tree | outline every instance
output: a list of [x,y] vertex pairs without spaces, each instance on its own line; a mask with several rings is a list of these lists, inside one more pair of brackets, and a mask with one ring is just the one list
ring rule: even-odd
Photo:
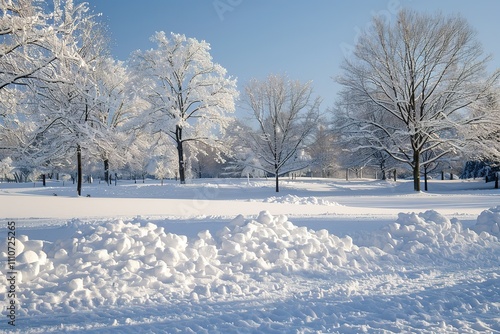
[[35,0],[5,0],[0,2],[0,122],[0,149],[3,154],[8,154],[13,157],[21,153],[20,147],[27,142],[33,124],[25,114],[30,111],[20,101],[26,101],[26,94],[34,81],[43,82],[52,82],[56,80],[49,68],[60,58],[70,56],[58,45],[58,35],[70,33],[71,25],[57,25],[53,24],[56,16],[55,12],[45,12],[43,3]]
[[26,109],[26,94],[13,86],[11,86],[0,89],[0,158],[3,156],[10,156],[16,154],[16,149],[20,147],[25,139],[31,125],[25,118],[24,112]]
[[141,92],[144,99],[150,103],[151,107],[142,114],[143,123],[152,135],[169,137],[177,149],[178,171],[181,184],[186,182],[186,158],[185,145],[189,145],[193,151],[202,150],[204,146],[196,147],[199,142],[219,152],[227,150],[224,142],[219,139],[223,134],[231,118],[229,114],[235,111],[235,100],[238,95],[236,88],[236,80],[226,75],[226,70],[221,66],[213,62],[209,52],[210,47],[207,42],[185,37],[184,35],[172,33],[169,40],[164,32],[158,32],[150,39],[156,44],[157,48],[146,51],[137,51],[133,57],[133,64],[137,76],[141,81],[144,88]]
[[312,141],[306,150],[312,160],[312,168],[317,170],[320,173],[321,177],[331,177],[337,168],[337,157],[339,154],[336,145],[336,138],[332,130],[325,126],[326,120],[322,120],[314,129],[312,135]]
[[[471,116],[467,109],[487,98],[490,94],[489,87],[497,83],[499,72],[491,76],[486,76],[486,66],[490,57],[483,57],[481,45],[475,37],[474,31],[464,19],[458,16],[445,17],[441,15],[420,14],[409,10],[402,10],[398,15],[396,23],[392,24],[381,17],[374,17],[372,30],[364,32],[359,39],[352,58],[344,61],[342,68],[344,73],[337,81],[344,86],[341,95],[345,104],[349,104],[350,112],[346,120],[352,123],[357,123],[364,136],[368,136],[374,148],[387,152],[394,159],[410,166],[413,172],[414,190],[420,192],[420,168],[453,152],[463,146],[463,139],[456,136],[458,128],[481,120]],[[356,109],[361,105],[382,111],[390,121],[386,123],[373,122],[364,111],[358,113]],[[429,160],[423,160],[423,153],[436,149],[437,155],[426,155]],[[380,141],[380,136],[386,139]]]
[[466,148],[463,151],[465,156],[470,160],[487,162],[494,167],[498,167],[500,163],[500,124],[498,121],[500,114],[500,88],[497,86],[491,86],[492,95],[482,103],[475,104],[472,109],[473,116],[482,122],[475,122],[470,126],[460,128],[461,134],[468,140]]
[[245,88],[245,101],[251,111],[253,118],[257,125],[257,129],[246,134],[246,142],[258,158],[264,171],[275,176],[275,190],[279,193],[279,176],[286,173],[296,171],[308,167],[309,161],[300,160],[300,151],[305,143],[306,138],[311,134],[317,124],[319,113],[320,98],[312,98],[312,90],[311,83],[305,83],[289,80],[286,76],[278,75],[269,75],[265,81],[252,80]]
[[104,180],[109,183],[109,175],[110,165],[114,165],[115,168],[127,163],[125,152],[130,148],[131,142],[130,138],[131,134],[127,125],[128,122],[136,116],[139,111],[141,101],[135,95],[129,74],[123,62],[116,61],[105,55],[99,57],[93,66],[95,70],[91,71],[92,79],[96,87],[93,98],[96,102],[95,106],[96,110],[103,135],[99,137],[102,142],[97,145],[98,154],[103,164],[104,170]]
[[338,129],[339,134],[336,143],[344,154],[340,157],[343,167],[348,168],[370,166],[376,166],[381,172],[383,180],[386,180],[390,169],[394,169],[398,163],[382,148],[393,146],[393,140],[388,134],[376,125],[383,123],[385,127],[394,129],[398,128],[397,122],[395,125],[393,118],[381,108],[370,102],[354,104],[350,103],[349,95],[342,94],[341,99],[337,101],[337,105],[334,109],[334,128]]
[[6,157],[8,158],[0,159],[0,179],[4,178],[5,177],[6,178],[11,175],[12,171],[13,171],[12,160],[10,157]]
[[37,108],[33,116],[37,120],[38,128],[33,132],[28,152],[31,157],[40,160],[39,164],[50,164],[56,161],[68,161],[70,156],[76,152],[77,180],[77,193],[81,196],[83,170],[82,151],[86,149],[89,156],[96,155],[105,148],[101,146],[106,143],[103,121],[100,111],[101,99],[98,82],[96,78],[95,71],[106,57],[107,53],[105,40],[93,15],[88,13],[88,6],[84,3],[74,7],[73,0],[67,0],[54,10],[54,25],[67,27],[71,34],[64,33],[60,34],[56,47],[65,51],[62,56],[50,65],[40,70],[43,73],[50,73],[55,78],[50,81],[36,81],[33,85],[34,104]]
[[[6,91],[17,96],[15,116],[2,113],[2,131],[0,139],[17,159],[23,170],[47,165],[56,159],[65,160],[62,156],[65,149],[46,139],[44,131],[39,127],[47,117],[47,113],[41,110],[38,102],[44,94],[49,91],[48,87],[65,84],[69,82],[72,75],[61,76],[60,68],[69,64],[82,64],[80,53],[82,50],[73,37],[88,23],[87,8],[84,3],[75,7],[72,0],[54,1],[53,11],[46,11],[49,7],[38,1],[26,0],[7,0],[0,3],[1,16],[0,35],[2,46],[0,50],[0,91],[4,96]],[[29,108],[20,108],[21,104],[17,100],[29,102]]]

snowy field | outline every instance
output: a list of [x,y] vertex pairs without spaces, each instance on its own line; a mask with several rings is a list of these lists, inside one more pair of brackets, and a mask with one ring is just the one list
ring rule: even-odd
[[[83,197],[77,198],[73,184],[0,184],[0,250],[5,279],[0,280],[2,311],[0,331],[23,333],[407,333],[500,333],[500,191],[481,181],[431,181],[429,193],[413,193],[412,182],[354,181],[303,178],[296,180],[282,179],[280,193],[275,194],[273,180],[236,179],[220,180],[197,180],[182,186],[170,180],[163,187],[157,181],[119,182],[118,186],[101,184],[84,184]],[[9,222],[15,222],[16,249],[15,280],[11,280],[7,263]],[[7,307],[15,302],[15,327],[10,326]],[[11,287],[18,299],[8,297]]]

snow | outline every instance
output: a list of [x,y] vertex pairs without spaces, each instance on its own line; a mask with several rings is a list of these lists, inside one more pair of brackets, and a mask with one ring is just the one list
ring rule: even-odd
[[340,204],[319,198],[310,196],[311,197],[300,197],[296,195],[287,195],[285,196],[272,196],[264,200],[264,202],[273,203],[280,203],[299,204],[303,204],[305,205],[309,204],[324,205],[329,205],[334,206]]
[[[0,212],[2,221],[16,220],[17,319],[15,329],[8,325],[5,311],[0,331],[13,330],[18,333],[76,332],[81,333],[143,332],[152,333],[390,333],[394,332],[455,333],[500,332],[500,241],[500,193],[488,184],[472,181],[431,181],[429,193],[412,193],[412,182],[350,181],[305,178],[297,180],[283,180],[280,194],[275,197],[273,180],[196,180],[187,185],[125,182],[115,187],[102,184],[84,185],[91,197],[73,197],[74,188],[53,183],[46,187],[29,185],[0,184]],[[7,258],[6,237],[0,241],[1,258]],[[10,301],[5,293],[0,295],[3,305]],[[0,289],[7,291],[6,280],[2,280]],[[0,232],[7,236],[5,226]]]

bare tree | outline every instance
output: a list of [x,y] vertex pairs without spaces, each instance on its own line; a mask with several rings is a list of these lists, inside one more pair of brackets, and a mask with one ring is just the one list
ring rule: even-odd
[[384,148],[394,146],[393,138],[378,125],[383,124],[386,129],[397,129],[401,126],[387,113],[381,108],[374,104],[369,102],[365,103],[351,104],[349,98],[346,94],[341,94],[341,98],[333,110],[334,114],[334,127],[339,133],[336,142],[339,148],[343,153],[340,159],[344,168],[354,168],[368,166],[375,166],[380,169],[382,180],[386,179],[390,170],[395,169],[398,164]]
[[313,131],[311,141],[306,150],[307,154],[311,157],[312,163],[311,167],[323,177],[332,177],[336,170],[338,170],[338,164],[339,148],[336,144],[336,136],[333,131],[324,125],[328,122],[324,119],[319,121]]
[[488,161],[488,163],[496,167],[500,164],[500,124],[498,121],[500,114],[500,88],[496,86],[491,87],[492,92],[491,96],[480,104],[476,104],[472,109],[473,116],[483,121],[476,122],[470,126],[460,128],[461,134],[468,139],[467,147],[463,150],[465,157],[471,160],[482,161]]
[[[371,143],[376,149],[387,152],[395,160],[409,165],[413,171],[414,190],[420,191],[420,168],[460,148],[463,144],[462,138],[455,137],[457,128],[480,120],[471,116],[467,109],[487,98],[490,94],[489,88],[498,80],[499,72],[490,77],[486,76],[486,67],[489,57],[483,57],[481,45],[476,38],[474,31],[464,19],[458,16],[445,17],[441,15],[420,14],[409,10],[403,10],[398,14],[397,21],[393,24],[379,17],[373,18],[373,29],[365,33],[360,37],[352,58],[344,61],[342,68],[344,73],[337,81],[345,87],[342,92],[344,104],[350,104],[350,111],[347,120],[357,124],[365,136],[372,138]],[[391,122],[385,123],[376,122],[366,117],[366,111],[359,113],[356,110],[359,105],[367,106],[378,112],[383,112]],[[423,161],[423,153],[434,150],[438,153],[424,155],[428,159]],[[386,140],[380,141],[381,136]]]
[[250,108],[258,130],[248,132],[247,144],[259,159],[260,165],[266,172],[274,175],[276,183],[275,190],[279,193],[279,175],[305,168],[310,163],[301,159],[299,155],[306,138],[313,130],[318,123],[320,99],[312,97],[312,88],[310,83],[304,84],[298,81],[289,80],[286,76],[270,75],[263,81],[253,80],[245,87],[246,102]]

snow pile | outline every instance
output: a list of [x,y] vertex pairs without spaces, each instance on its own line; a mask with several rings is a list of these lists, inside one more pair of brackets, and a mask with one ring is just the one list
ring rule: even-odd
[[[368,235],[363,235],[355,239],[359,246],[375,247],[395,256],[406,262],[420,262],[423,257],[433,262],[440,261],[444,259],[449,260],[471,261],[472,263],[480,258],[488,259],[489,254],[492,261],[496,263],[497,255],[493,252],[484,253],[484,249],[492,245],[499,251],[498,238],[487,233],[479,235],[473,230],[464,228],[458,220],[451,220],[432,210],[421,213],[400,213],[396,222],[388,224],[379,231]],[[484,221],[483,227],[489,221],[491,210],[487,210],[481,214],[477,221]],[[497,211],[496,218],[500,217]]]
[[280,196],[278,197],[274,196],[266,198],[263,202],[272,203],[283,203],[290,204],[309,205],[311,204],[314,205],[339,206],[340,204],[333,202],[320,198],[309,196],[311,197],[301,197],[294,195],[288,195],[284,196]]
[[500,206],[483,211],[477,218],[476,224],[473,228],[474,232],[475,231],[479,234],[482,232],[486,232],[499,238],[500,238]]
[[83,225],[73,238],[58,241],[53,244],[36,240],[30,240],[25,236],[19,238],[18,258],[19,268],[18,282],[22,285],[22,299],[31,301],[21,310],[29,312],[44,312],[60,308],[71,312],[93,307],[126,303],[139,304],[150,302],[162,302],[175,298],[188,298],[195,301],[201,298],[253,295],[262,293],[254,283],[270,272],[285,274],[305,270],[316,271],[343,270],[349,273],[370,269],[368,263],[373,260],[374,252],[360,252],[349,237],[341,238],[329,234],[326,230],[314,231],[295,226],[284,216],[273,217],[267,212],[262,212],[256,220],[245,220],[241,215],[214,237],[207,231],[201,232],[191,241],[185,236],[168,233],[162,228],[150,223],[125,223],[121,220],[100,225]]
[[[54,311],[72,312],[92,309],[98,306],[158,303],[185,300],[196,302],[202,299],[221,300],[263,295],[282,289],[287,279],[299,273],[307,273],[308,277],[349,277],[355,274],[390,271],[396,266],[424,263],[418,261],[423,254],[430,262],[443,259],[476,261],[488,255],[495,264],[500,252],[500,246],[497,238],[487,233],[478,234],[471,230],[462,228],[459,222],[453,222],[433,211],[418,214],[400,214],[399,219],[381,230],[354,243],[350,236],[341,238],[324,230],[316,231],[294,225],[284,216],[273,216],[264,210],[253,220],[239,216],[213,236],[209,231],[200,232],[197,237],[189,239],[185,236],[166,232],[163,228],[150,223],[105,222],[99,225],[79,225],[75,237],[51,243],[19,236],[17,248],[18,278],[21,303],[25,303],[19,312],[33,315]],[[498,219],[498,208],[488,211]]]
[[305,227],[298,227],[289,222],[286,216],[282,215],[275,217],[263,210],[256,220],[247,221],[241,216],[237,217],[230,225],[217,233],[218,241],[220,248],[219,254],[224,263],[236,264],[238,270],[246,272],[259,274],[263,272],[272,272],[286,274],[305,270],[323,272],[332,270],[345,271],[349,274],[360,271],[360,261],[366,265],[361,269],[370,271],[370,261],[375,258],[375,253],[371,251],[362,251],[352,242],[352,238],[348,236],[340,238],[323,229],[318,231],[309,230]]
[[[29,281],[38,276],[41,268],[43,269],[48,264],[47,255],[43,250],[44,242],[39,240],[31,240],[26,236],[19,236],[15,241],[16,252],[17,256],[15,262],[15,268],[18,273],[18,280]],[[2,254],[2,256],[8,257],[6,254]],[[2,249],[7,249],[7,247],[3,247]]]

